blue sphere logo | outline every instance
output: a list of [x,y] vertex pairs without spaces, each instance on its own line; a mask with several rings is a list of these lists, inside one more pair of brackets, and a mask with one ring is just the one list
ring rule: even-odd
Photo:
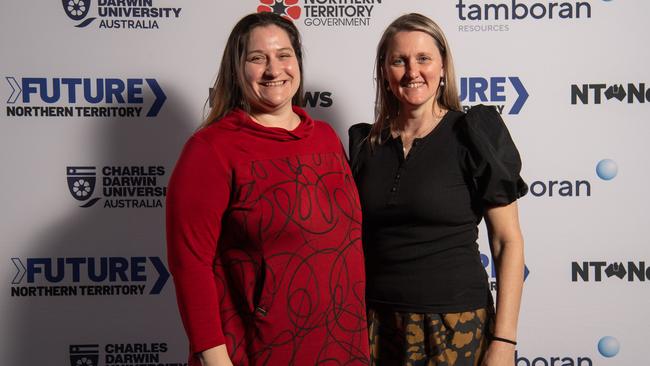
[[606,337],[601,338],[598,344],[598,349],[601,355],[609,358],[613,357],[617,355],[620,349],[620,345],[617,339],[613,337],[609,336],[604,336]]
[[618,168],[617,163],[610,159],[604,159],[597,163],[596,172],[599,178],[606,180],[610,180],[617,176]]

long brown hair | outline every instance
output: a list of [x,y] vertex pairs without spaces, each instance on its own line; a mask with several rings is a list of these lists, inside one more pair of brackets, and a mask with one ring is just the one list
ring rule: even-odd
[[[228,38],[223,54],[217,78],[208,99],[210,110],[201,127],[205,127],[217,121],[235,108],[241,108],[250,113],[250,106],[244,94],[243,85],[244,76],[243,69],[251,31],[255,28],[274,25],[284,30],[289,38],[297,59],[301,76],[303,75],[303,55],[300,34],[293,22],[271,12],[249,14],[244,17],[235,25]],[[301,77],[298,90],[292,99],[292,105],[303,106],[303,78]]]
[[378,44],[375,63],[376,83],[375,114],[375,121],[370,132],[369,138],[371,145],[382,144],[382,132],[391,126],[398,114],[399,108],[399,101],[389,89],[385,75],[384,66],[389,44],[398,32],[407,31],[418,31],[426,33],[433,38],[442,57],[444,72],[444,86],[440,85],[438,90],[437,101],[440,106],[446,109],[459,111],[461,109],[452,56],[447,40],[441,28],[432,19],[417,13],[409,13],[401,16],[394,20],[385,30]]

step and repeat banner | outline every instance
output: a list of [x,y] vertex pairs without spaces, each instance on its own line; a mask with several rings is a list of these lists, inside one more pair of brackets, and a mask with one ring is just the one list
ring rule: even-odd
[[[313,116],[331,123],[347,146],[347,128],[357,122],[372,122],[374,97],[373,66],[376,45],[384,28],[398,15],[418,11],[437,21],[446,32],[454,54],[462,102],[466,108],[479,103],[497,106],[521,151],[530,194],[520,201],[521,221],[526,240],[526,274],[516,366],[606,366],[647,364],[650,326],[650,243],[647,235],[650,125],[650,50],[647,39],[650,2],[629,0],[559,1],[494,0],[256,0],[234,1],[147,0],[68,0],[38,1],[4,0],[0,6],[0,104],[0,200],[0,272],[0,363],[6,365],[112,366],[116,365],[186,365],[187,344],[178,313],[165,253],[164,216],[167,181],[184,142],[200,124],[228,33],[239,18],[254,11],[276,11],[293,20],[302,33],[305,50],[306,107]],[[483,227],[480,242],[483,261],[493,289],[497,285]]]

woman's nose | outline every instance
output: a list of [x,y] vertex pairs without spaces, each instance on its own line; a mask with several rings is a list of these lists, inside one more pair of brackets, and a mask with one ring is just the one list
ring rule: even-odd
[[280,73],[280,67],[279,63],[273,60],[271,60],[266,64],[265,74],[270,77],[275,77],[279,75]]
[[408,77],[412,79],[417,78],[419,74],[419,69],[418,71],[417,63],[414,61],[412,60],[408,62],[407,67],[407,73]]

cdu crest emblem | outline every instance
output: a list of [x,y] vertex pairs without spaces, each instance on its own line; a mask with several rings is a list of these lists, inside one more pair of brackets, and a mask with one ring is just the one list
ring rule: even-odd
[[70,345],[69,348],[70,362],[70,366],[98,366],[99,358],[99,345]]
[[89,207],[95,204],[100,198],[96,198],[90,199],[94,191],[96,182],[96,167],[67,167],[67,181],[69,190],[72,196],[79,201],[89,201],[80,207]]
[[[79,21],[83,19],[88,15],[90,8],[91,0],[61,0],[65,12],[67,16],[71,19],[75,21]],[[84,27],[91,23],[95,18],[88,18],[75,27]]]

